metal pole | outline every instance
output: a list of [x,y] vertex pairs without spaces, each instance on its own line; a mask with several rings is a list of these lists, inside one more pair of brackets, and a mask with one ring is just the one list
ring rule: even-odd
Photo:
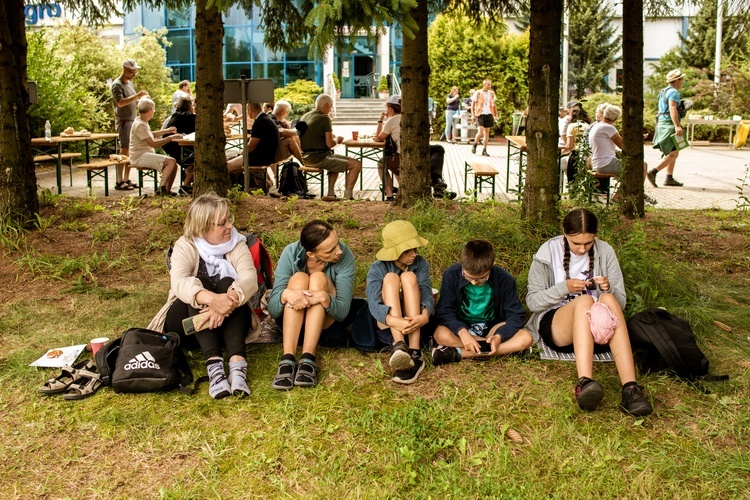
[[563,41],[562,50],[563,54],[561,82],[562,82],[562,101],[561,106],[566,107],[568,100],[568,84],[569,62],[569,19],[567,3],[566,2],[563,21],[564,24],[563,29]]
[[717,11],[716,34],[715,54],[714,79],[714,84],[718,87],[720,80],[721,50],[723,33],[722,32],[723,28],[722,19],[722,11],[723,9],[722,0],[717,0]]
[[244,181],[244,191],[249,193],[249,174],[248,163],[249,163],[247,147],[247,101],[248,97],[247,95],[248,81],[245,75],[241,75],[241,83],[242,117],[241,121],[243,142],[243,159]]

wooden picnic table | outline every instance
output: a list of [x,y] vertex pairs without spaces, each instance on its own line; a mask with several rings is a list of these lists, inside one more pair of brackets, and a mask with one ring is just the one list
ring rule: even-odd
[[61,172],[62,164],[63,144],[85,141],[85,154],[86,164],[90,163],[90,142],[97,142],[104,143],[106,142],[115,141],[115,150],[117,150],[116,142],[119,137],[117,133],[92,133],[89,135],[54,136],[47,140],[44,137],[31,139],[32,152],[35,154],[47,154],[56,155],[57,159],[56,164],[56,177],[58,192],[57,194],[61,194]]
[[[364,170],[364,160],[367,159],[374,161],[377,165],[381,160],[383,151],[385,146],[385,142],[371,139],[359,139],[355,140],[351,139],[341,142],[345,147],[345,155],[350,156],[359,160]],[[363,184],[363,170],[360,173],[360,191],[364,191]],[[385,200],[385,190],[383,185],[380,186],[382,200]],[[384,161],[382,162],[383,174],[385,176],[387,172]],[[350,149],[352,150],[350,155]]]

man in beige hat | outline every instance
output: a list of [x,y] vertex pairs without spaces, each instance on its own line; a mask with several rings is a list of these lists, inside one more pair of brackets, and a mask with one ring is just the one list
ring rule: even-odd
[[[133,123],[137,115],[136,104],[138,99],[149,96],[148,92],[142,90],[136,93],[132,80],[140,68],[133,59],[128,59],[123,62],[121,75],[113,81],[111,88],[115,113],[116,129],[119,135],[120,149],[120,155],[129,155],[130,135]],[[129,164],[122,163],[117,166],[117,177],[116,190],[133,190],[135,187],[129,179],[130,168]]]
[[680,124],[680,107],[681,101],[679,91],[684,85],[684,75],[680,69],[674,69],[665,75],[668,86],[659,93],[657,122],[653,142],[654,149],[661,149],[666,155],[658,165],[647,173],[647,178],[653,187],[657,187],[656,180],[657,173],[665,168],[667,169],[667,176],[664,182],[664,186],[684,186],[681,182],[677,181],[673,176],[675,165],[679,152],[673,144],[665,150],[662,146],[673,135],[683,136],[683,130]]

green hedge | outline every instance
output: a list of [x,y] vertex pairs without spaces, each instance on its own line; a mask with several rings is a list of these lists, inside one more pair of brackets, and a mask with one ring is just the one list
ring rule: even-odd
[[93,132],[114,132],[114,110],[107,81],[120,75],[123,61],[131,57],[142,67],[134,81],[136,90],[147,90],[156,105],[156,114],[153,122],[160,124],[170,112],[172,94],[177,87],[170,82],[171,69],[166,67],[166,54],[164,48],[166,30],[151,32],[143,30],[121,48],[111,41],[100,37],[91,29],[79,26],[64,25],[58,28],[27,31],[28,51],[28,80],[37,82],[39,102],[29,108],[30,131],[33,137],[43,136],[45,120],[51,121],[53,135],[58,134],[69,126],[79,130],[83,128]]
[[528,32],[518,35],[508,34],[506,26],[502,23],[494,25],[486,21],[475,24],[465,17],[460,16],[438,15],[428,30],[428,54],[431,71],[429,95],[436,101],[435,133],[439,133],[445,126],[444,120],[445,100],[453,85],[458,85],[462,100],[469,96],[470,88],[480,89],[485,78],[491,79],[496,94],[499,119],[499,132],[509,133],[513,111],[526,109],[528,93],[527,81],[529,40]]

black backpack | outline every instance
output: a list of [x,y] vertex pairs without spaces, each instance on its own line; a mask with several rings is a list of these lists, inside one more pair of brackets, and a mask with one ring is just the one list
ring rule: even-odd
[[636,314],[627,321],[628,331],[636,362],[640,370],[644,372],[665,371],[678,377],[693,381],[707,381],[728,380],[728,375],[717,376],[709,375],[709,361],[697,345],[692,329],[687,321],[663,309],[653,308]]
[[96,363],[103,385],[110,385],[117,393],[137,393],[165,391],[177,388],[183,393],[192,394],[193,390],[188,387],[193,381],[193,374],[179,345],[179,335],[172,332],[161,333],[141,328],[133,328],[124,332],[121,338],[113,340],[104,345],[96,354]]
[[289,160],[279,165],[280,171],[278,190],[282,195],[289,196],[295,195],[304,196],[307,192],[307,186],[305,178],[299,170],[297,163],[293,160]]

